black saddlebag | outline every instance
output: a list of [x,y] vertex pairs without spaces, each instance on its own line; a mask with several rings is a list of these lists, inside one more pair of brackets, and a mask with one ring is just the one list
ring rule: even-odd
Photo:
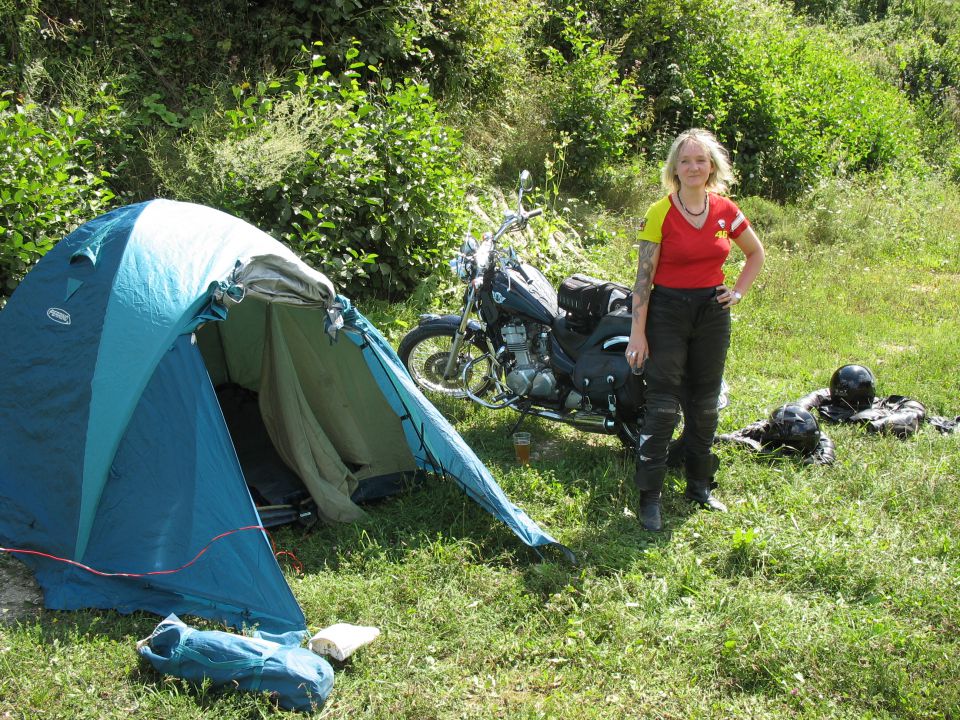
[[572,379],[574,388],[589,401],[590,406],[599,411],[613,410],[611,403],[618,411],[618,416],[632,421],[643,406],[644,386],[642,376],[634,375],[626,361],[622,349],[610,350],[595,347],[587,350],[578,358],[573,371]]
[[630,289],[616,283],[602,281],[583,274],[575,274],[561,282],[558,294],[558,303],[560,308],[566,311],[568,328],[580,331],[590,328],[603,316],[621,307],[630,307]]

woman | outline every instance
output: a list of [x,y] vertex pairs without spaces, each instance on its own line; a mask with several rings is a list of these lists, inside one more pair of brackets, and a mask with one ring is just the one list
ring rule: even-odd
[[[710,452],[718,422],[717,404],[730,337],[730,308],[740,302],[761,270],[765,250],[744,215],[732,201],[722,195],[734,180],[726,151],[709,131],[694,128],[681,133],[672,144],[660,177],[668,195],[650,206],[640,227],[637,279],[633,290],[632,330],[625,358],[637,372],[643,367],[647,386],[645,415],[637,450],[636,484],[640,493],[640,518],[644,529],[661,531],[660,497],[666,470],[667,447],[682,412],[684,419],[684,460],[687,482],[685,497],[706,508],[725,511],[725,506],[710,494],[719,460]],[[747,258],[732,290],[724,286],[723,267],[734,241]]]

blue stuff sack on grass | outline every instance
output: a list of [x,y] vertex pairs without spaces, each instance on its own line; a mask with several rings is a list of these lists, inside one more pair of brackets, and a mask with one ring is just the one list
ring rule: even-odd
[[243,636],[221,631],[201,631],[186,625],[173,614],[158,625],[151,636],[137,643],[138,653],[158,671],[200,684],[208,678],[215,687],[228,686],[245,691],[270,693],[282,708],[312,713],[323,705],[333,686],[333,669],[327,661],[305,648],[285,645],[259,638]]

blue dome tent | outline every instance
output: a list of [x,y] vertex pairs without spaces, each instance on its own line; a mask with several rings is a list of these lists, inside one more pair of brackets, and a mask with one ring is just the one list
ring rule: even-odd
[[207,617],[234,626],[257,626],[264,634],[303,634],[307,623],[274,557],[243,470],[215,388],[238,387],[254,397],[271,449],[308,492],[327,521],[357,521],[365,515],[357,499],[382,494],[399,479],[420,471],[443,473],[533,549],[552,544],[569,553],[511,502],[455,430],[418,391],[385,339],[326,279],[269,236],[231,215],[193,204],[156,200],[117,209],[78,228],[55,246],[25,278],[0,315],[0,544],[33,568],[49,609],[102,608]]

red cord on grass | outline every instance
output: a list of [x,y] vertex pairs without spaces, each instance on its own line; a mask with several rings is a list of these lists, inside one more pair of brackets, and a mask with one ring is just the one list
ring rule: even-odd
[[278,560],[282,556],[290,557],[295,571],[298,575],[303,575],[303,566],[301,562],[292,552],[286,551],[281,551],[274,553]]
[[[260,530],[268,534],[265,527],[258,525],[253,525],[239,528],[222,533],[211,540],[191,561],[176,569],[151,571],[143,573],[103,572],[73,560],[59,557],[38,551],[0,547],[0,551],[15,554],[26,554],[62,562],[79,568],[102,577],[128,577],[132,578],[173,574],[181,571],[193,565],[210,547],[214,542],[237,532],[252,530]],[[284,551],[274,553],[276,557],[283,555],[289,555],[294,558],[296,568],[298,573],[302,573],[302,564],[292,554]],[[275,549],[271,538],[271,550]]]

